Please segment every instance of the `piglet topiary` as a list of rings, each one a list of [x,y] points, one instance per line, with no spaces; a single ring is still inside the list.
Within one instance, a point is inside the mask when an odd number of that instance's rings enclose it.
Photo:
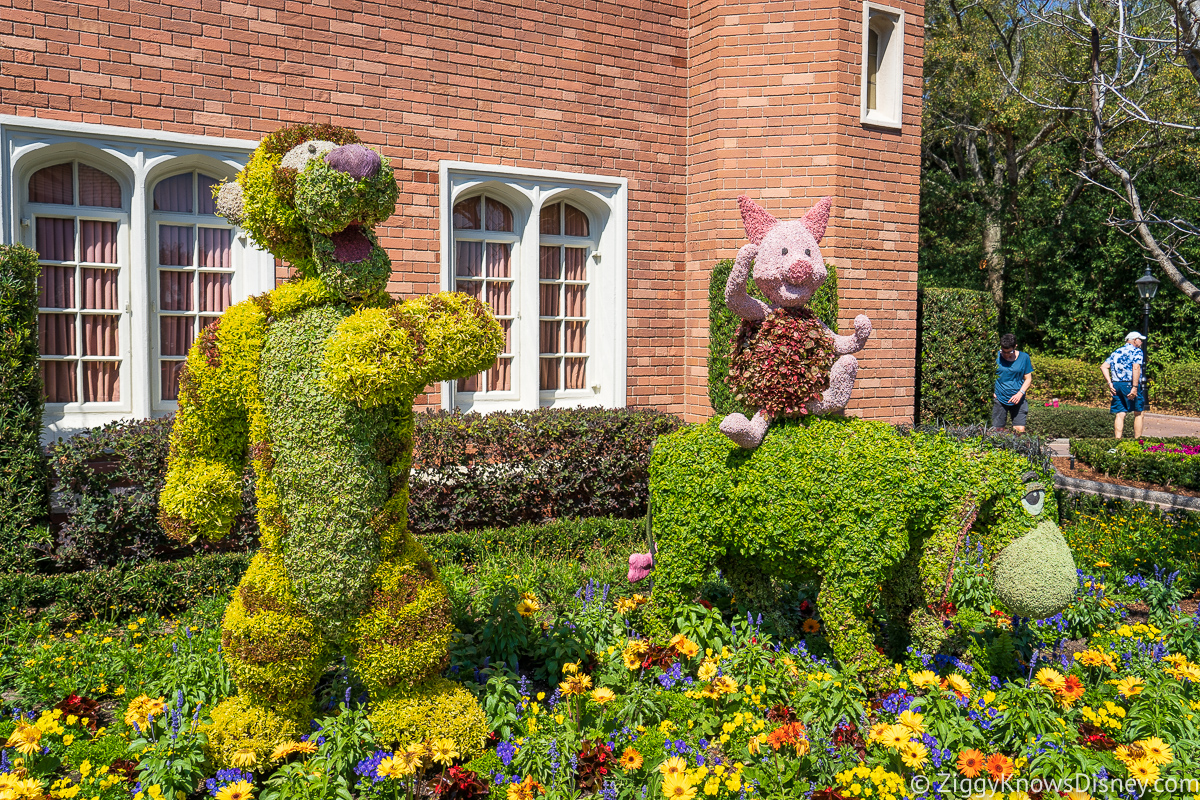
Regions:
[[[738,200],[749,243],[741,247],[725,288],[727,307],[743,320],[734,341],[727,380],[737,399],[758,410],[751,419],[738,412],[725,417],[719,429],[738,446],[749,450],[759,446],[773,417],[844,412],[859,368],[854,354],[864,347],[873,327],[865,314],[854,318],[854,335],[838,336],[819,320],[807,304],[828,275],[818,244],[825,234],[833,198],[823,198],[798,221],[780,221],[743,194]],[[750,296],[746,290],[750,274],[772,305]]]

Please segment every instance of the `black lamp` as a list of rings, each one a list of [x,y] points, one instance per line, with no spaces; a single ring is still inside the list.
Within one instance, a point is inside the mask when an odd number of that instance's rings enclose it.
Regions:
[[[1138,293],[1143,301],[1143,315],[1141,333],[1146,337],[1143,341],[1144,361],[1143,370],[1148,369],[1148,344],[1150,303],[1155,297],[1160,282],[1151,273],[1150,268],[1147,264],[1144,275],[1135,281]]]

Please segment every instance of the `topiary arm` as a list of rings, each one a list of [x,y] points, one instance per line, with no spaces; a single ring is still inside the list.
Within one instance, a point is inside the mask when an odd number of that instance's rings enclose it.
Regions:
[[[770,309],[766,304],[748,294],[747,285],[758,249],[756,244],[751,243],[743,246],[739,251],[726,283],[725,298],[727,307],[740,318],[751,321],[764,320]]]
[[[241,507],[242,480],[248,455],[249,429],[248,397],[257,395],[257,364],[266,318],[251,300],[228,309],[220,321],[203,330],[191,348],[180,380],[179,405],[172,434],[166,482],[160,496],[160,522],[168,535],[177,540],[193,542],[200,538],[216,540],[227,536]]]
[[[490,366],[505,345],[500,325],[483,304],[465,294],[444,292],[383,308],[364,308],[342,321],[327,347],[322,369],[327,388],[336,396],[365,408],[410,400],[428,385],[440,381],[468,377]]]
[[[863,349],[872,331],[872,323],[866,315],[860,314],[855,317],[854,324],[855,332],[851,335],[839,335],[822,321],[822,327],[832,337],[834,354],[838,356],[855,353]]]

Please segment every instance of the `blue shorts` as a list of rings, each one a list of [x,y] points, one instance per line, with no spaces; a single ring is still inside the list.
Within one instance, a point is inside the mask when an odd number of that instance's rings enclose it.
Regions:
[[[1113,381],[1116,393],[1112,398],[1109,412],[1114,414],[1123,413],[1139,413],[1144,411],[1146,406],[1146,392],[1143,385],[1133,400],[1128,397],[1131,387],[1131,381]]]

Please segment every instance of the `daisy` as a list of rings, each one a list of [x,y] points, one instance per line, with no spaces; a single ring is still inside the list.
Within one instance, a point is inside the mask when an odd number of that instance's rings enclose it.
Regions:
[[[987,771],[993,780],[997,782],[1002,782],[1014,774],[1014,768],[1012,760],[1000,753],[996,753],[987,758],[984,766]]]
[[[910,673],[910,679],[916,688],[931,688],[939,685],[939,681],[938,677],[934,672],[927,670],[914,673]]]
[[[242,768],[251,768],[255,766],[258,760],[256,752],[252,749],[239,749],[233,753],[230,759],[230,764],[235,767]]]
[[[672,798],[672,800],[693,800],[698,791],[683,774],[676,774],[674,775],[668,775],[664,780],[661,787],[661,791],[664,798]]]
[[[1059,690],[1059,694],[1066,700],[1068,704],[1081,698],[1085,692],[1085,688],[1081,681],[1074,675],[1070,675],[1065,678],[1063,688]]]
[[[1159,778],[1159,767],[1147,759],[1141,759],[1128,765],[1128,769],[1131,776],[1144,786],[1157,782]]]
[[[702,681],[711,681],[716,675],[718,670],[715,664],[711,662],[706,662],[701,665],[698,671],[698,678]]]
[[[923,724],[923,718],[921,714],[910,710],[905,710],[899,716],[897,722],[908,729],[914,736],[920,736],[925,733],[925,728]]]
[[[1119,694],[1126,697],[1133,697],[1142,692],[1144,688],[1143,680],[1135,676],[1131,676],[1117,681],[1110,681],[1110,683],[1116,686]]]
[[[962,676],[955,674],[951,674],[945,680],[946,686],[956,693],[960,695],[969,697],[971,689],[970,684]]]
[[[820,624],[816,619],[809,618],[810,619],[805,619],[802,625],[803,632],[810,634],[819,632],[821,628]]]
[[[434,762],[447,766],[452,763],[454,759],[459,757],[459,753],[456,748],[453,740],[445,738],[431,741],[429,751]]]
[[[21,723],[16,730],[12,733],[7,741],[6,746],[16,748],[23,756],[32,756],[40,750],[39,742],[43,732],[35,726]]]
[[[615,699],[615,695],[611,690],[606,687],[601,687],[592,692],[592,700],[598,704],[604,705]]]
[[[1061,673],[1049,667],[1040,669],[1034,679],[1045,688],[1058,692],[1062,690],[1065,685],[1065,681]]]
[[[890,750],[898,750],[910,741],[910,732],[908,728],[900,724],[894,724],[887,727],[882,733],[879,738],[879,742],[885,747]]]
[[[961,751],[957,759],[957,768],[961,774],[968,778],[976,778],[984,767],[985,758],[983,753],[974,749],[966,749]]]
[[[622,769],[628,772],[641,768],[643,764],[643,758],[639,751],[638,751],[631,746],[626,748],[618,760],[618,762]]]
[[[1161,739],[1157,737],[1153,737],[1141,740],[1137,743],[1144,749],[1146,760],[1158,766],[1164,766],[1173,762],[1173,753],[1169,745]]]
[[[668,777],[676,775],[682,775],[686,773],[687,764],[682,757],[673,757],[666,760],[659,765],[659,772],[663,775]]]
[[[275,747],[270,757],[270,761],[277,761],[295,753],[300,753],[304,755],[311,755],[317,751],[317,745],[312,742],[301,742],[287,741]]]
[[[900,748],[900,753],[903,763],[907,766],[914,769],[920,769],[925,762],[928,755],[928,749],[923,743],[915,741],[909,741]]]
[[[215,800],[248,800],[252,797],[253,787],[249,782],[243,780],[227,784],[221,788],[215,796]]]

